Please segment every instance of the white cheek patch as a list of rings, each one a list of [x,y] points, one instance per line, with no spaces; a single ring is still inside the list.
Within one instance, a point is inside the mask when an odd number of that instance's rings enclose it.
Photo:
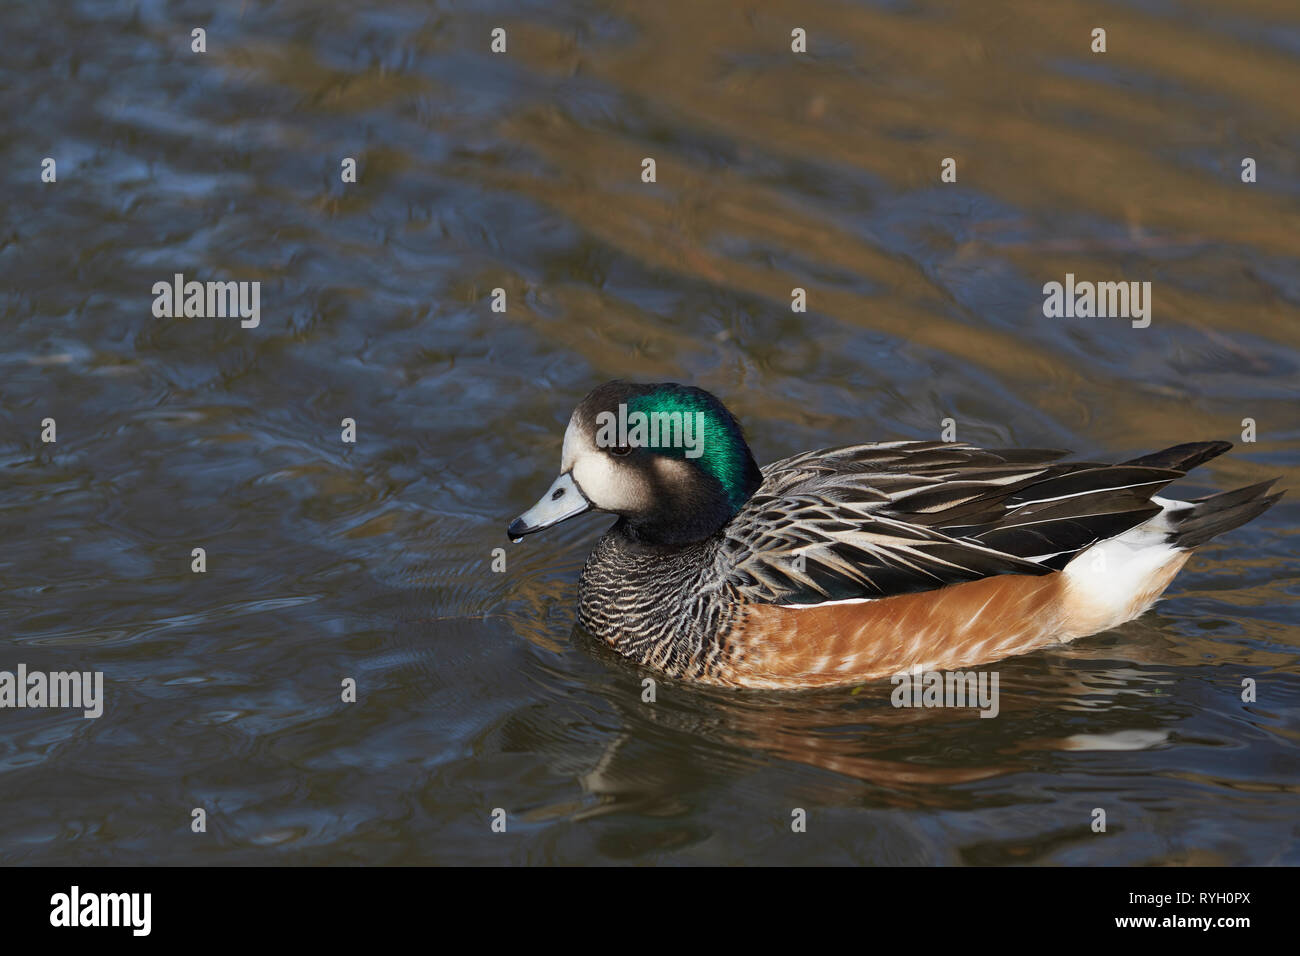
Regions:
[[[563,443],[561,471],[571,473],[574,480],[585,496],[597,509],[619,513],[634,513],[645,509],[650,493],[649,483],[636,469],[618,464],[616,460],[596,447],[578,423],[576,411],[566,430]]]
[[[574,481],[597,509],[622,513],[633,513],[644,509],[649,495],[648,484],[640,474],[628,467],[620,467],[606,455],[594,451],[578,456],[572,470]]]
[[[584,437],[581,433],[581,428],[577,425],[578,417],[576,409],[566,428],[562,445],[562,452],[561,473],[571,471],[580,450],[580,445],[584,443]]]

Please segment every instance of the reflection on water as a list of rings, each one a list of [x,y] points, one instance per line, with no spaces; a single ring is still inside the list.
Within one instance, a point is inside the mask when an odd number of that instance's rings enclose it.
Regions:
[[[0,358],[0,668],[103,670],[109,702],[98,722],[55,711],[4,711],[0,732],[0,862],[365,862],[1300,863],[1295,505],[1286,503],[1205,549],[1157,611],[1110,634],[1003,663],[999,715],[891,708],[888,682],[808,694],[726,693],[660,681],[655,704],[642,702],[642,674],[573,631],[577,569],[607,519],[592,517],[512,547],[501,532],[553,473],[563,422],[590,385],[612,377],[689,381],[717,391],[744,421],[759,460],[856,439],[933,438],[949,416],[964,440],[1127,456],[1184,440],[1259,435],[1186,483],[1200,493],[1275,476],[1297,488],[1300,215],[1300,11],[1286,1],[773,3],[355,4],[295,1],[191,10],[161,3],[10,5],[0,15],[5,228],[0,243],[6,347]],[[151,286],[174,275],[261,282],[262,324],[151,316]],[[1153,324],[1043,318],[1041,286],[1065,277],[1153,283]],[[508,29],[508,53],[488,52],[492,27]],[[190,834],[190,811],[208,809],[209,833]],[[510,813],[506,837],[488,831],[495,807]],[[808,31],[808,55],[790,53],[792,27]],[[57,158],[58,183],[39,183],[43,157]],[[189,52],[193,26],[207,29],[208,53]],[[1106,27],[1108,53],[1089,52],[1093,27]],[[957,160],[957,183],[938,182],[942,158]],[[344,157],[357,158],[358,183],[339,181]],[[357,420],[357,444],[339,441],[342,418]],[[208,571],[190,572],[192,548],[206,548]],[[808,811],[808,832],[791,835],[793,809]],[[807,290],[809,312],[790,311],[793,288]],[[57,444],[40,442],[45,417],[58,421]],[[1108,833],[1090,832],[1096,806],[1107,809]],[[1258,182],[1241,183],[1242,158],[1256,160]],[[1242,679],[1258,681],[1258,702],[1241,702]],[[357,680],[358,703],[339,700],[346,677]],[[492,549],[505,546],[508,571],[492,572]],[[656,159],[657,182],[640,181],[643,158]]]

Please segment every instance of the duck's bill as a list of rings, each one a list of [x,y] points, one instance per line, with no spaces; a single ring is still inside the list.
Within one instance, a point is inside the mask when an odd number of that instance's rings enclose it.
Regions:
[[[577,486],[569,472],[560,475],[537,503],[513,521],[507,531],[509,537],[516,538],[551,527],[567,519],[589,511],[593,506]]]

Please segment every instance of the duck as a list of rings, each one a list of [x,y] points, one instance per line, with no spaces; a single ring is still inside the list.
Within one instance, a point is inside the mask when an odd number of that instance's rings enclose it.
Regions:
[[[539,501],[508,524],[514,542],[593,510],[616,518],[590,552],[578,581],[578,619],[583,630],[627,658],[670,678],[722,687],[782,690],[858,685],[901,674],[969,669],[1116,628],[1149,610],[1199,545],[1260,515],[1283,495],[1271,491],[1276,479],[1187,501],[1161,497],[1156,492],[1233,447],[1226,441],[1188,442],[1115,464],[1068,460],[1065,450],[987,449],[956,441],[900,440],[846,445],[797,454],[759,468],[735,416],[710,391],[676,383],[634,383],[615,380],[594,388],[574,409],[562,438],[560,472]]]

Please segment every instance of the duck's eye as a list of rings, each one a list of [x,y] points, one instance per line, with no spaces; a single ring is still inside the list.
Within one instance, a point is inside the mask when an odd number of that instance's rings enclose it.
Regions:
[[[609,451],[614,455],[621,457],[628,455],[632,450],[630,446],[612,446]]]

